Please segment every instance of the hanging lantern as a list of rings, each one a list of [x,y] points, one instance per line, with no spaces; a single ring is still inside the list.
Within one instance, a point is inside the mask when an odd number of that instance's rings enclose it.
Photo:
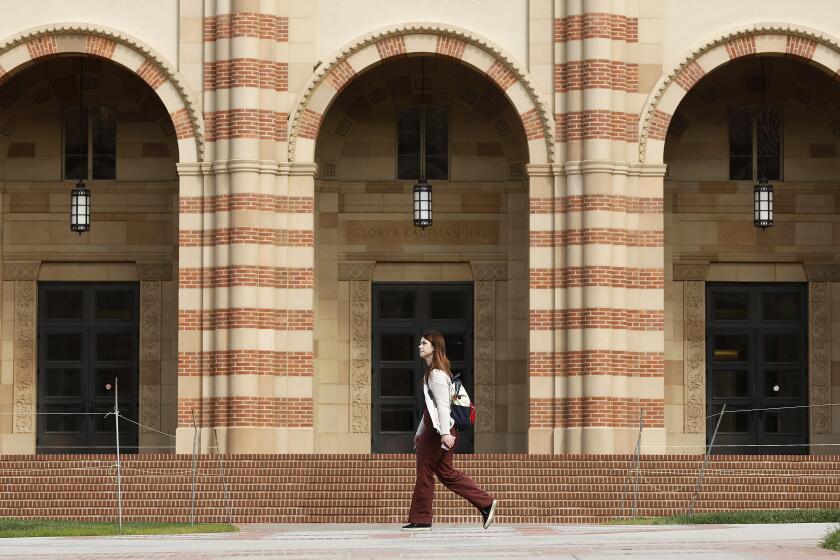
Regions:
[[[70,224],[71,230],[80,234],[90,230],[90,210],[91,194],[89,189],[85,186],[84,182],[80,180],[71,193],[71,209]]]
[[[432,187],[422,176],[414,186],[413,193],[414,225],[418,227],[424,228],[432,225]]]
[[[754,187],[754,225],[764,230],[768,227],[772,227],[774,223],[773,194],[773,186],[767,183],[766,179],[762,178]]]

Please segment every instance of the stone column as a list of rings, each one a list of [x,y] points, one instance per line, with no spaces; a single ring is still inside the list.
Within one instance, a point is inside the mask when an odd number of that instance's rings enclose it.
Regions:
[[[585,0],[566,4],[555,22],[555,117],[559,155],[562,163],[551,200],[531,203],[554,217],[552,228],[545,219],[544,230],[531,233],[531,248],[553,248],[555,265],[549,270],[531,270],[533,283],[552,287],[554,302],[537,312],[532,304],[531,328],[552,332],[554,349],[541,365],[532,361],[532,369],[550,371],[555,383],[549,399],[538,404],[547,410],[531,417],[545,418],[538,427],[553,430],[553,440],[539,448],[555,453],[607,453],[632,451],[638,430],[640,410],[644,409],[646,434],[649,440],[664,441],[664,286],[663,261],[662,168],[643,168],[634,163],[639,109],[638,66],[630,54],[638,40],[638,19],[633,2]]]
[[[832,420],[834,407],[826,405],[836,401],[836,390],[832,381],[832,355],[836,350],[832,338],[832,304],[839,299],[837,288],[840,284],[840,266],[831,264],[806,264],[805,268],[808,281],[808,381],[809,405],[814,406],[810,410],[810,440],[813,444],[836,443],[838,429]],[[835,448],[826,446],[815,446],[811,448],[811,454],[829,454],[835,452]]]
[[[3,267],[4,293],[7,285],[13,290],[13,351],[13,408],[12,433],[3,435],[3,452],[12,454],[21,453],[30,454],[35,452],[36,436],[37,381],[36,372],[37,341],[36,337],[37,321],[37,280],[39,263],[6,263]]]
[[[349,298],[350,346],[349,350],[350,368],[350,413],[349,424],[351,433],[371,435],[371,355],[372,287],[371,282],[375,262],[341,262],[339,266],[338,281],[349,281]]]
[[[161,387],[162,383],[161,370],[162,346],[162,311],[163,281],[171,280],[171,266],[168,262],[157,264],[138,264],[138,275],[140,279],[140,313],[139,384],[139,423],[162,432],[161,417]],[[139,442],[141,449],[145,448],[155,452],[162,452],[173,443],[160,434],[141,429]]]
[[[224,451],[233,453],[313,451],[312,377],[313,373],[314,213],[314,165],[297,167],[284,163],[287,155],[288,54],[289,20],[286,14],[274,13],[275,3],[232,3],[220,0],[204,4],[204,101],[208,162],[196,171],[183,166],[181,201],[179,294],[180,298],[179,407],[179,451],[191,450],[193,411],[202,430],[202,449],[211,443],[214,427]],[[199,175],[202,181],[193,181],[191,174]]]
[[[497,282],[508,280],[507,263],[473,262],[471,264],[474,284],[474,399],[482,414],[477,414],[476,435],[476,449],[498,449],[499,443],[493,440],[493,435],[496,431],[496,406],[497,402],[496,363],[501,358],[502,350],[497,344],[496,333]]]

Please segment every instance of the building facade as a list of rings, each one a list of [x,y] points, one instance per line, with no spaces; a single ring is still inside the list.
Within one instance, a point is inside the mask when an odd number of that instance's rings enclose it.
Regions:
[[[379,453],[408,451],[420,411],[417,341],[426,328],[444,332],[452,361],[477,403],[479,417],[462,450],[480,453],[629,453],[640,441],[644,453],[697,453],[709,441],[725,404],[717,441],[728,450],[821,453],[840,443],[840,415],[832,412],[840,383],[840,223],[834,215],[840,207],[840,28],[830,0],[812,0],[806,9],[785,1],[563,0],[384,2],[375,0],[150,0],[146,3],[42,0],[27,6],[4,0],[0,31],[0,170],[2,189],[0,336],[0,454],[93,452],[113,449],[115,399],[120,403],[122,447],[140,452],[221,449],[230,453]],[[70,190],[81,179],[92,191],[91,231],[77,235],[69,228]],[[422,174],[433,187],[433,225],[420,229],[413,224],[412,190]],[[764,230],[753,225],[754,183],[773,184],[775,223]]]

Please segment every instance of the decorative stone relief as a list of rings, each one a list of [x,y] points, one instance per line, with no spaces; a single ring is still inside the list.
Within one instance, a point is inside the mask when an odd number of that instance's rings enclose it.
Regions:
[[[138,263],[137,267],[139,279],[142,281],[153,281],[157,280],[162,281],[167,281],[172,279],[172,268],[171,263]]]
[[[701,281],[686,281],[684,287],[684,433],[705,433],[705,413],[706,373],[705,350],[705,283]]]
[[[831,407],[818,405],[824,405],[830,402],[831,384],[830,325],[830,282],[809,282],[809,370],[810,374],[809,387],[811,411],[811,434],[826,434],[830,432],[831,420]]]
[[[507,280],[507,263],[479,262],[471,262],[471,265],[474,281],[486,280]]]
[[[673,280],[678,281],[705,281],[708,273],[709,265],[708,263],[679,263],[675,262],[673,265]]]
[[[350,377],[351,415],[350,424],[352,433],[370,433],[371,411],[371,282],[367,280],[350,280]]]
[[[809,282],[840,282],[840,265],[830,264],[804,264],[806,275]]]
[[[496,423],[495,414],[495,333],[495,280],[476,280],[474,284],[474,317],[475,343],[474,359],[475,401],[478,410],[476,432],[494,432]]]
[[[140,285],[140,347],[139,351],[140,359],[140,403],[139,407],[140,423],[155,429],[160,429],[160,368],[161,346],[161,308],[162,290],[160,281],[142,281]]]
[[[339,281],[345,281],[362,280],[371,281],[375,262],[341,262],[339,265]]]
[[[35,345],[36,282],[32,280],[23,280],[15,282],[14,356],[14,433],[34,433],[35,392],[35,362],[36,358]]]
[[[40,267],[40,263],[8,263],[3,265],[3,279],[9,281],[37,280],[38,272]]]

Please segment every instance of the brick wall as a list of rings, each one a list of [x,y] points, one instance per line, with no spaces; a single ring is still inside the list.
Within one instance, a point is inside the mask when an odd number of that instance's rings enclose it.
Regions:
[[[406,520],[414,479],[414,457],[409,455],[241,455],[225,458],[225,469],[234,523],[301,523],[308,522],[400,523]],[[500,501],[497,523],[597,523],[629,512],[632,486],[623,505],[622,498],[632,455],[579,455],[554,457],[542,455],[481,455],[456,457],[456,467],[465,471]],[[834,508],[840,500],[840,456],[713,456],[706,472],[702,492],[695,508],[697,512],[723,510],[808,508]],[[115,485],[107,466],[114,463],[114,456],[0,456],[0,474],[4,481],[4,498],[0,505],[0,517],[33,518],[67,518],[112,522],[116,517]],[[190,517],[192,458],[188,455],[147,455],[122,457],[123,515],[127,521],[188,521]],[[640,466],[645,483],[639,485],[638,514],[644,516],[684,513],[694,490],[702,456],[643,455]],[[203,455],[198,462],[197,522],[227,522],[223,490],[216,457]],[[480,517],[470,505],[438,484],[435,505],[435,523],[477,523]]]

